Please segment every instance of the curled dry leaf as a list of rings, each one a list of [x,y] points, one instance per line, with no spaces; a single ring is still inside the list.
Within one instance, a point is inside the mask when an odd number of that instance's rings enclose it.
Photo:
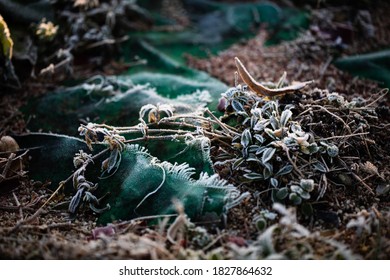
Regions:
[[[260,96],[264,96],[271,97],[286,94],[295,92],[303,88],[307,85],[312,83],[314,81],[308,81],[300,83],[297,83],[293,85],[285,87],[273,89],[268,88],[264,86],[255,80],[248,71],[239,59],[239,58],[235,57],[235,62],[238,72],[243,80],[253,92]]]

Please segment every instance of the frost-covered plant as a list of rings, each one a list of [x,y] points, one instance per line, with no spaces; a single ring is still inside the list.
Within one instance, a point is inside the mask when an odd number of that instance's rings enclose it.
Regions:
[[[273,201],[282,201],[286,199],[297,205],[311,198],[310,193],[315,190],[315,180],[305,177],[316,172],[327,171],[324,162],[329,161],[338,156],[339,151],[336,145],[325,140],[321,141],[316,140],[312,132],[304,129],[299,121],[294,120],[294,106],[290,104],[281,106],[278,100],[272,100],[266,101],[249,93],[242,87],[236,87],[230,89],[221,96],[225,99],[225,112],[224,121],[230,121],[233,117],[236,122],[235,126],[240,132],[233,136],[232,141],[233,151],[229,154],[234,156],[232,169],[240,174],[245,182],[265,181],[272,192]],[[305,162],[303,166],[298,166],[300,162]]]
[[[246,247],[239,247],[234,244],[227,244],[230,248],[233,259],[316,259],[320,258],[331,259],[358,259],[360,256],[353,254],[350,248],[340,242],[322,236],[316,232],[312,232],[307,228],[299,223],[297,217],[295,208],[287,208],[283,205],[275,202],[272,207],[274,212],[266,212],[265,215],[272,213],[271,218],[274,220],[277,212],[278,217],[277,221],[259,234],[256,240]]]

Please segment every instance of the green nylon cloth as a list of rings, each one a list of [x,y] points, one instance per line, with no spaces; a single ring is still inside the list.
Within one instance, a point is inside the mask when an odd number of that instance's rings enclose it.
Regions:
[[[346,71],[352,74],[352,75],[366,78],[371,79],[378,81],[380,86],[390,88],[390,50],[385,50],[377,52],[347,57],[337,59],[334,63],[340,70]]]
[[[129,145],[122,154],[122,160],[121,165],[116,173],[111,177],[99,181],[100,194],[103,191],[110,191],[109,201],[111,208],[100,215],[98,222],[104,224],[114,220],[126,220],[137,217],[172,214],[176,213],[175,205],[172,203],[174,199],[181,202],[188,217],[195,221],[199,221],[213,217],[218,220],[225,211],[225,205],[230,199],[235,188],[226,184],[214,175],[210,177],[207,175],[203,175],[196,180],[192,179],[192,169],[186,165],[173,165],[166,162],[162,163],[145,151],[138,145]]]
[[[128,220],[133,218],[156,215],[175,214],[176,210],[172,202],[175,198],[183,205],[186,213],[192,220],[197,221],[212,217],[217,221],[224,213],[227,202],[232,199],[235,189],[232,185],[228,185],[213,174],[208,151],[200,148],[200,143],[192,140],[192,143],[172,145],[174,149],[183,149],[177,153],[181,155],[177,158],[167,146],[160,150],[156,147],[162,143],[154,143],[153,149],[158,158],[151,155],[149,151],[138,145],[127,145],[125,149],[121,154],[121,161],[117,170],[102,177],[100,167],[103,160],[109,156],[109,152],[103,157],[95,160],[88,166],[85,174],[86,179],[98,184],[98,188],[94,193],[98,198],[109,192],[109,197],[94,207],[103,207],[107,202],[111,208],[100,215],[98,224],[106,224],[115,220]],[[93,145],[94,151],[89,151],[85,142],[77,138],[61,135],[38,133],[33,133],[26,135],[14,136],[22,150],[28,150],[31,158],[29,169],[31,179],[42,181],[51,180],[53,190],[57,188],[59,183],[71,175],[76,169],[73,165],[73,155],[81,150],[94,155],[106,148],[104,145]],[[68,195],[76,192],[71,179],[65,186],[64,192]]]

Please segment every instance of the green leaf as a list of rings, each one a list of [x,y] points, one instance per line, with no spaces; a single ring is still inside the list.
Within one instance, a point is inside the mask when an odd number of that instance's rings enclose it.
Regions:
[[[236,169],[244,163],[245,159],[243,158],[239,158],[233,163],[232,168],[234,170]]]
[[[283,187],[285,188],[282,188],[278,190],[277,190],[276,194],[276,198],[279,200],[283,200],[288,196],[289,192],[287,187]]]
[[[295,185],[291,185],[290,187],[291,191],[296,193],[302,190],[300,187],[301,186]]]
[[[256,153],[260,147],[261,146],[255,145],[250,145],[248,148],[248,153]]]
[[[323,173],[327,173],[328,171],[328,170],[324,164],[318,161],[314,162],[312,165],[314,170],[317,170]]]
[[[314,180],[310,179],[301,179],[300,182],[300,187],[304,190],[308,192],[310,192],[314,190]]]
[[[280,122],[282,127],[284,127],[288,124],[287,123],[292,116],[292,114],[291,110],[287,110],[289,109],[285,110],[284,110],[281,115]]]
[[[264,218],[260,218],[256,220],[255,223],[256,227],[259,231],[263,231],[267,226],[267,223],[265,219]]]
[[[280,124],[278,120],[273,116],[271,116],[270,119],[270,123],[273,129],[273,130],[277,130],[280,126]]]
[[[258,155],[262,153],[263,153],[266,148],[267,147],[259,147],[256,152],[256,155]]]
[[[277,191],[279,190],[275,189],[271,189],[271,198],[272,202],[280,202],[280,198],[279,200],[277,196]]]
[[[289,198],[290,202],[291,200],[293,204],[298,205],[302,203],[302,198],[298,195],[295,193],[290,193]]]
[[[330,157],[334,157],[338,156],[339,152],[339,148],[336,145],[332,144],[330,146],[329,144],[326,148],[327,153]]]
[[[263,172],[264,179],[269,179],[273,174],[273,165],[269,163],[266,163],[264,167]]]
[[[253,153],[249,153],[246,159],[247,162],[252,162],[250,161],[255,162],[261,163],[261,162],[258,157],[254,154]]]
[[[301,209],[302,213],[306,216],[309,217],[313,216],[314,210],[313,212],[313,208],[311,204],[307,202],[303,203],[302,202]]]
[[[304,199],[310,199],[310,194],[303,189],[299,186],[295,185],[291,185],[290,187],[291,191],[297,194]]]
[[[293,166],[289,164],[287,164],[279,170],[275,175],[275,177],[281,176],[291,173],[292,169],[293,171]]]
[[[264,129],[264,130],[267,135],[274,140],[278,140],[278,137],[275,136],[275,134],[274,130],[267,128]]]
[[[302,190],[297,193],[302,197],[302,198],[306,200],[310,199],[310,197],[311,197],[309,193],[301,189]]]
[[[276,188],[277,187],[279,183],[277,179],[275,178],[271,178],[270,181],[272,187]]]
[[[264,176],[263,175],[258,173],[252,172],[253,173],[248,173],[243,175],[246,179],[253,180],[263,180],[264,178]]]
[[[248,147],[252,140],[252,136],[250,131],[249,129],[245,129],[242,134],[241,137],[241,144],[244,148]]]
[[[262,163],[264,164],[268,162],[273,156],[276,151],[276,149],[274,148],[268,148],[264,149],[262,156]]]
[[[232,102],[232,106],[234,110],[238,113],[245,112],[245,110],[242,104],[236,100],[233,99]]]
[[[313,142],[315,143],[310,143],[307,147],[307,149],[309,153],[309,154],[313,154],[318,152],[320,149],[317,144],[318,143]]]
[[[257,141],[261,144],[265,142],[265,138],[261,135],[259,134],[255,134],[254,137]]]

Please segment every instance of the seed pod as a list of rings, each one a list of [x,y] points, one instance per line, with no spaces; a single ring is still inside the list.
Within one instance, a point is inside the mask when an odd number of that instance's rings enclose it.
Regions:
[[[0,140],[0,152],[15,152],[19,150],[20,149],[18,144],[17,143],[12,137],[8,136],[2,136]]]

